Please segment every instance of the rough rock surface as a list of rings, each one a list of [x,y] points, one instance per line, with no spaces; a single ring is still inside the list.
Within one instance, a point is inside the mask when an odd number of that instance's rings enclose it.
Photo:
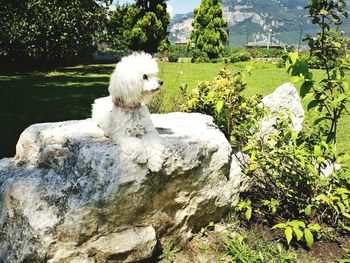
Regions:
[[[138,163],[121,152],[90,119],[79,121],[73,121],[32,125],[22,133],[17,146],[17,153],[15,159],[4,159],[0,161],[0,262],[77,262],[81,263],[106,262],[133,262],[152,257],[158,241],[166,244],[169,240],[186,241],[197,230],[211,221],[218,220],[237,203],[241,183],[240,170],[237,166],[230,171],[231,157],[231,148],[224,136],[213,124],[211,117],[199,114],[172,113],[164,115],[153,115],[152,119],[160,134],[161,142],[166,150],[162,154],[163,166],[160,172],[152,173],[145,163]]]
[[[286,118],[290,115],[292,123],[292,129],[298,132],[302,129],[302,124],[304,120],[304,110],[299,97],[298,92],[294,85],[290,83],[286,83],[281,86],[277,88],[274,92],[269,95],[265,96],[262,101],[263,106],[267,108],[270,114],[265,117],[261,123],[262,134],[266,134],[274,132],[274,125],[277,118],[281,116]]]

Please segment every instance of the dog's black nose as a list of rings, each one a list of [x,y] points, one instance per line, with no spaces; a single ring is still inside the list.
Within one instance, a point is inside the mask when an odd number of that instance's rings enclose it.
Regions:
[[[158,80],[159,85],[163,85],[164,82],[162,80]]]

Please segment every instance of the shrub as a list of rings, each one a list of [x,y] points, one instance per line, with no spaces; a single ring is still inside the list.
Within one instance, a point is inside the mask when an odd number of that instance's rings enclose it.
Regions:
[[[182,105],[182,110],[189,112],[198,112],[213,116],[216,124],[230,141],[233,147],[238,148],[247,141],[247,139],[254,130],[254,126],[263,114],[263,110],[258,107],[261,97],[257,96],[253,98],[247,98],[241,94],[247,84],[244,81],[244,76],[241,72],[234,73],[224,68],[213,81],[207,81],[199,82],[197,86],[188,97],[188,101]]]
[[[231,55],[230,60],[231,63],[241,62],[248,61],[252,58],[251,57],[250,53],[246,52],[241,52],[243,53],[233,53],[235,54]]]
[[[245,49],[253,58],[278,58],[283,56],[286,52],[282,49],[274,49],[256,48]]]
[[[209,57],[208,57],[207,53],[204,52],[199,50],[193,50],[192,53],[192,57],[191,62],[194,63],[206,63],[211,62]]]
[[[241,47],[235,47],[225,46],[224,49],[223,53],[223,57],[228,58],[235,54],[240,53],[246,52],[246,49]]]
[[[186,47],[185,46],[181,46],[173,44],[171,44],[169,48],[169,52],[168,56],[169,62],[177,62],[179,58],[190,57],[193,55],[189,52],[188,52]]]

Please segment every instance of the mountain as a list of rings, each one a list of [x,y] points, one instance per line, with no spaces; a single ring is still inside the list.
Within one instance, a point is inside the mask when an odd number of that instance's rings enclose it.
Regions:
[[[265,1],[257,0],[222,0],[224,16],[228,22],[229,26],[229,37],[230,45],[235,46],[243,46],[249,42],[266,40],[271,29],[272,35],[272,41],[277,43],[298,45],[299,41],[301,35],[309,34],[314,35],[318,29],[306,18],[307,11],[304,7],[308,4],[309,0],[269,0]],[[174,16],[171,22],[170,31],[170,39],[175,42],[184,42],[189,39],[189,34],[192,29],[191,24],[193,20],[193,12]],[[342,30],[349,32],[349,27],[347,27],[349,20],[342,26]]]

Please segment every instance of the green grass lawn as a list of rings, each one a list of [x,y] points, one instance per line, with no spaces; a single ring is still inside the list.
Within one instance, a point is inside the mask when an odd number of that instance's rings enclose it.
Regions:
[[[92,64],[73,67],[66,67],[46,72],[40,71],[25,73],[0,74],[0,158],[15,155],[15,145],[21,132],[31,124],[36,123],[88,118],[91,110],[91,105],[94,99],[108,94],[108,87],[109,77],[114,68],[115,64]],[[156,99],[158,111],[163,112],[175,111],[179,110],[180,92],[179,86],[186,83],[190,92],[199,80],[210,80],[225,66],[221,64],[160,63],[160,76],[165,82],[163,90]],[[236,70],[244,70],[250,64],[253,68],[250,76],[246,77],[247,89],[243,92],[249,96],[256,94],[266,95],[273,91],[276,87],[289,80],[289,75],[283,70],[270,63],[257,62],[253,63],[247,62],[230,65],[229,68]],[[350,118],[348,114],[341,120],[339,142],[340,149],[350,149],[350,136],[347,132],[350,122]],[[315,72],[316,76],[321,77],[319,73]]]

